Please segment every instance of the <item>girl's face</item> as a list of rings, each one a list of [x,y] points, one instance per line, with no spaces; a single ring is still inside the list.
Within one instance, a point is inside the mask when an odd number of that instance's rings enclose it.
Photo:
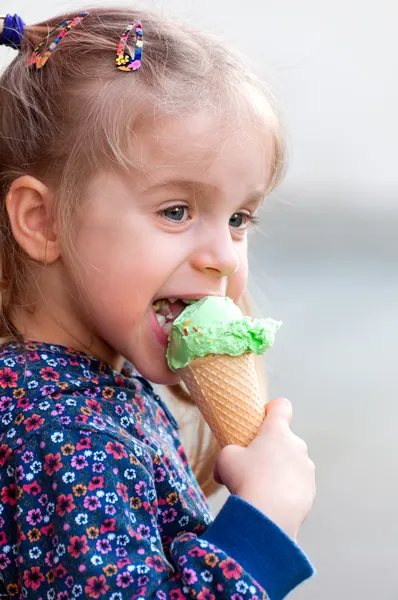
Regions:
[[[247,231],[251,219],[262,202],[269,175],[273,144],[271,137],[258,130],[239,127],[221,131],[214,119],[202,116],[163,119],[142,130],[136,141],[136,154],[142,165],[129,176],[108,172],[99,174],[89,183],[85,200],[78,212],[75,245],[80,260],[77,265],[66,267],[69,291],[83,286],[84,302],[74,305],[74,318],[94,337],[90,349],[117,368],[121,368],[121,356],[131,361],[142,375],[155,383],[174,384],[180,379],[169,370],[166,362],[167,332],[159,324],[152,306],[157,299],[199,298],[208,295],[230,296],[237,303],[247,283]],[[175,303],[175,310],[180,311],[180,303]]]

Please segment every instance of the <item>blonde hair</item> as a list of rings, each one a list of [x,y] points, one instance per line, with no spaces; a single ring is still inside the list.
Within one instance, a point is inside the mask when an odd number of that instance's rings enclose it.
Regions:
[[[191,114],[199,110],[210,110],[232,122],[242,114],[265,124],[274,141],[269,189],[273,188],[281,178],[284,162],[284,147],[273,99],[265,85],[248,69],[247,61],[212,37],[195,31],[184,25],[144,11],[121,9],[91,9],[88,16],[65,37],[42,69],[35,71],[28,67],[28,59],[34,47],[47,36],[47,45],[51,42],[49,32],[61,22],[76,15],[63,15],[26,28],[21,51],[0,77],[0,258],[2,301],[0,313],[0,343],[19,336],[9,316],[16,306],[27,306],[26,295],[32,264],[13,238],[7,212],[5,199],[12,182],[21,175],[30,174],[55,188],[54,216],[59,224],[64,246],[73,255],[73,250],[67,236],[88,176],[102,168],[130,169],[138,166],[131,146],[140,123],[162,116]],[[141,69],[133,73],[123,73],[115,68],[116,49],[123,31],[129,22],[138,19],[142,22],[144,37],[144,52]],[[201,422],[198,431],[198,438],[193,467],[204,493],[208,495],[218,487],[212,478],[215,457],[218,449],[214,437],[203,454],[205,424]],[[172,392],[181,402],[189,403],[190,397],[181,386],[172,386]]]

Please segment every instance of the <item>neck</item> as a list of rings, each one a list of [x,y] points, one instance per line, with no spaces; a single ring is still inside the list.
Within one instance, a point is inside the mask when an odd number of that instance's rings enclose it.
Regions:
[[[114,370],[118,372],[122,370],[125,360],[124,358],[116,353],[102,340],[93,334],[84,330],[79,324],[73,328],[64,326],[62,316],[58,307],[56,318],[53,318],[47,310],[45,314],[38,311],[33,314],[21,309],[15,311],[11,319],[15,327],[26,340],[64,346],[89,355],[94,357],[107,364]]]
[[[105,342],[92,328],[88,326],[87,319],[82,307],[84,303],[77,290],[68,278],[62,262],[58,261],[44,269],[32,272],[32,283],[24,292],[23,297],[19,298],[10,311],[10,318],[15,328],[25,340],[40,342],[68,347],[94,357],[110,366],[113,370],[121,372],[125,359]]]

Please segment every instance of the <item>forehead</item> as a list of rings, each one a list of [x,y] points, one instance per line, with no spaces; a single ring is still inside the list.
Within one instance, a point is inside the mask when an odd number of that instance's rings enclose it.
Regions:
[[[269,180],[274,151],[274,138],[271,127],[267,127],[264,123],[255,123],[248,120],[230,121],[220,119],[207,113],[200,113],[182,117],[165,117],[150,123],[145,123],[136,134],[133,150],[139,158],[139,169],[154,183],[173,177],[195,181],[199,179],[216,186],[225,185],[225,180],[246,184],[251,187],[265,189]]]

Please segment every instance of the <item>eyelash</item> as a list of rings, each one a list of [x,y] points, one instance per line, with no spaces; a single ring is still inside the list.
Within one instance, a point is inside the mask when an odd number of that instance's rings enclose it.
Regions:
[[[236,213],[239,214],[244,214],[248,221],[251,225],[258,225],[260,222],[260,218],[254,215],[243,213]]]
[[[191,211],[188,206],[180,205],[176,204],[169,207],[160,211],[158,214],[164,218],[168,221],[175,223],[179,223],[180,221],[172,219],[164,215],[166,212],[171,210],[180,208],[181,209],[185,209],[189,215]],[[231,216],[237,215],[241,215],[246,219],[248,224],[253,225],[259,225],[260,220],[257,216],[241,212],[238,212]],[[233,229],[242,230],[246,229],[246,227],[240,228],[238,227]]]

